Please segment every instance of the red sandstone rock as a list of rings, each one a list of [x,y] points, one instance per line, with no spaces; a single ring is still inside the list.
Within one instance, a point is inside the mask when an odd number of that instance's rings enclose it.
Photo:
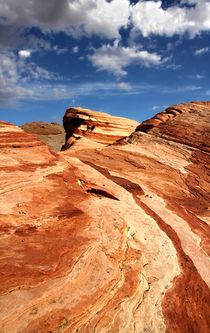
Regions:
[[[173,106],[166,109],[164,113],[158,114],[151,119],[141,123],[136,129],[136,132],[140,131],[155,135],[166,139],[171,140],[195,147],[200,148],[205,151],[210,151],[210,133],[209,129],[210,117],[210,102],[192,102]]]
[[[69,108],[66,112],[63,121],[64,126],[66,133],[66,143],[63,147],[63,150],[65,150],[76,143],[78,149],[78,142],[80,147],[83,146],[89,146],[94,143],[98,146],[101,146],[98,144],[110,144],[128,135],[133,132],[138,124],[136,121],[125,118],[119,117],[115,117],[105,113],[97,112],[92,110],[76,107],[78,108]]]
[[[138,332],[209,333],[210,276],[209,257],[210,250],[209,169],[209,154],[206,150],[210,145],[202,137],[202,131],[209,132],[209,103],[195,103],[177,106],[172,119],[167,118],[168,110],[156,119],[168,119],[146,133],[139,131],[114,145],[97,147],[93,145],[81,147],[77,150],[76,146],[58,154],[29,134],[10,124],[0,123],[0,182],[1,186],[0,233],[0,333],[90,332],[131,333]],[[191,131],[186,127],[188,114]]]

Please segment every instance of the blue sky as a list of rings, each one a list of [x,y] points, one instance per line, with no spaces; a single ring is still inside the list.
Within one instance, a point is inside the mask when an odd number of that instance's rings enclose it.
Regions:
[[[80,106],[131,118],[141,121],[164,109],[168,105],[195,100],[210,100],[210,0],[170,0],[166,1],[144,0],[39,0],[0,0],[0,119],[18,124],[40,120],[61,122],[66,108],[72,106]]]

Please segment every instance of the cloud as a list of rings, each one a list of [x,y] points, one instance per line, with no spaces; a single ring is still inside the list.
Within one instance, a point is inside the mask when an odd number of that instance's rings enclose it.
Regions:
[[[0,19],[0,25],[9,27],[14,26],[18,28],[38,27],[45,32],[59,32],[61,31],[67,34],[76,36],[85,34],[90,36],[95,35],[111,38],[119,38],[119,31],[122,27],[126,27],[129,22],[130,8],[130,4],[129,0],[114,0],[110,1],[102,0],[44,0],[46,1],[38,0],[17,0],[7,0],[7,2],[0,0],[0,10],[1,14]]]
[[[126,91],[131,91],[132,90],[132,86],[128,83],[124,82],[121,82],[116,85],[116,86],[119,90]]]
[[[109,96],[127,94],[131,95],[138,94],[142,94],[149,91],[153,91],[156,87],[153,85],[145,83],[143,84],[131,85],[125,82],[118,83],[111,81],[107,81],[105,82],[90,82],[75,84],[71,86],[71,91],[73,92],[74,96],[96,96],[94,95],[101,96]]]
[[[34,35],[31,31],[20,29],[15,26],[8,26],[4,25],[4,27],[0,22],[0,50],[9,51],[29,51],[32,53],[39,53],[52,52],[59,55],[68,51],[68,48],[62,48],[57,45],[53,43],[53,39],[48,37],[50,36],[46,34],[39,36]]]
[[[201,86],[191,85],[184,85],[186,86],[172,87],[163,87],[161,90],[161,92],[166,93],[178,93],[193,92],[202,90],[202,87]]]
[[[138,1],[132,8],[132,21],[134,29],[140,31],[145,38],[152,34],[163,36],[172,36],[176,34],[183,35],[181,34],[188,33],[192,37],[193,37],[203,31],[210,31],[210,3],[208,0],[190,1],[190,4],[194,4],[194,6],[188,7],[179,7],[178,5],[172,6],[166,9],[162,9],[162,1],[153,1]],[[184,3],[188,3],[185,0]]]
[[[0,105],[5,105],[17,99],[27,99],[35,98],[49,94],[49,89],[43,89],[43,82],[45,82],[46,86],[49,85],[48,81],[56,81],[60,78],[55,74],[50,72],[46,69],[37,65],[34,62],[26,61],[26,57],[16,56],[15,52],[0,52],[0,61],[1,65],[0,72]]]
[[[156,53],[151,53],[147,51],[143,50],[138,50],[135,46],[131,47],[126,47],[120,46],[117,39],[112,46],[111,44],[106,44],[99,48],[94,50],[93,54],[89,56],[89,59],[96,68],[101,71],[102,70],[110,72],[118,76],[125,76],[127,73],[125,69],[128,66],[134,63],[140,64],[140,65],[148,67],[161,64],[161,56]]]
[[[195,77],[197,79],[204,79],[206,77],[204,75],[196,74]]]
[[[33,52],[48,51],[52,51],[58,54],[66,52],[66,48],[61,49],[56,45],[51,45],[51,42],[45,38],[51,33],[63,32],[68,35],[75,37],[85,36],[90,37],[94,35],[104,38],[111,39],[121,39],[121,28],[131,28],[133,34],[141,32],[144,37],[148,37],[152,34],[159,35],[172,36],[176,34],[181,34],[188,33],[193,37],[203,31],[210,31],[210,0],[181,0],[178,5],[173,5],[165,9],[162,8],[163,1],[158,0],[144,0],[138,1],[120,0],[32,0],[0,0],[0,42],[1,48],[7,47],[11,49],[30,50]],[[39,28],[44,34],[45,37],[41,37],[32,36],[28,33],[32,27]]]
[[[77,53],[79,52],[79,47],[78,46],[74,46],[72,49],[72,52],[76,54]]]
[[[176,71],[177,70],[178,70],[182,68],[182,65],[171,62],[172,63],[168,63],[165,67],[167,69]],[[171,58],[170,58],[167,60],[171,60]]]
[[[190,74],[192,75],[187,75],[188,78],[195,80],[196,79],[197,80],[201,80],[205,78],[205,76],[200,74]]]
[[[145,84],[132,87],[127,83],[123,82],[118,83],[114,82],[97,82],[75,83],[70,84],[69,81],[67,82],[60,83],[60,78],[54,73],[49,72],[46,68],[41,67],[28,59],[19,57],[15,52],[9,51],[11,52],[0,52],[0,61],[1,65],[0,72],[0,107],[13,107],[22,101],[56,100],[60,100],[83,96],[93,96],[97,95],[106,96],[125,94],[141,94],[152,87]]]
[[[67,52],[69,50],[66,48],[61,48],[57,45],[52,45],[52,44],[49,38],[47,40],[47,36],[45,34],[42,38],[41,36],[37,37],[36,35],[32,34],[27,34],[29,35],[20,36],[18,40],[17,41],[19,47],[24,45],[25,49],[28,49],[34,52],[40,52],[38,53],[45,52],[54,52],[59,55],[60,54]]]
[[[203,47],[205,48],[198,49],[193,53],[196,55],[202,55],[210,51],[210,48],[208,47]]]
[[[115,82],[91,82],[74,84],[64,83],[60,83],[59,77],[55,73],[51,73],[46,69],[25,58],[22,58],[14,52],[0,52],[0,61],[1,65],[0,72],[0,107],[14,106],[18,102],[25,100],[57,100],[73,98],[75,96],[105,95],[119,94],[122,90],[126,93],[130,93],[130,86],[128,83],[122,82],[118,84]],[[145,87],[138,87],[138,90],[144,91]]]
[[[87,17],[86,24],[84,24],[84,28],[85,32],[89,35],[94,34],[98,34],[110,38],[120,38],[119,30],[123,27],[127,27],[129,22],[130,10],[130,4],[129,0],[114,0],[110,1],[100,0],[95,0],[96,7],[89,11]]]
[[[21,58],[14,52],[0,52],[0,59],[1,66],[0,75],[0,107],[13,107],[25,100],[29,101],[52,100],[64,100],[85,96],[111,96],[125,94],[133,95],[157,93],[157,94],[162,93],[172,94],[177,93],[183,93],[190,91],[201,91],[201,87],[194,85],[173,87],[175,86],[165,86],[153,85],[146,83],[129,85],[131,84],[123,81],[119,82],[113,81],[72,83],[66,82],[60,83],[60,80],[55,73],[51,73],[46,69],[39,66],[29,59]],[[132,51],[128,51],[135,54],[141,51],[136,50]],[[115,48],[123,48],[116,44]]]
[[[31,51],[29,50],[20,50],[18,53],[21,58],[29,58],[31,55]]]
[[[156,111],[160,109],[160,106],[154,105],[152,108],[153,111]]]

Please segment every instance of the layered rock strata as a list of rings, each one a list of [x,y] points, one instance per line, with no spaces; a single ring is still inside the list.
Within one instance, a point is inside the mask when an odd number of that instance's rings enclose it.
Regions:
[[[173,106],[168,108],[163,112],[157,114],[152,118],[143,122],[136,128],[136,132],[144,132],[173,141],[182,143],[186,145],[192,146],[210,152],[210,134],[209,127],[210,119],[209,102],[193,102]]]
[[[0,123],[0,181],[1,187],[0,233],[0,271],[1,275],[0,296],[0,333],[35,332],[99,332],[131,332],[209,333],[210,275],[209,257],[210,249],[209,171],[210,160],[208,151],[209,143],[202,141],[202,131],[209,134],[210,103],[193,104],[196,111],[189,113],[191,122],[191,134],[184,134],[187,114],[183,112],[167,122],[165,133],[163,125],[156,126],[147,133],[139,130],[117,144],[106,146],[71,148],[59,154],[54,152],[31,135],[10,124]],[[176,131],[169,132],[170,121],[175,121]],[[179,128],[182,128],[183,142]],[[192,142],[186,141],[190,135]]]
[[[108,114],[87,109],[76,107],[78,108],[68,108],[64,116],[63,122],[64,128],[66,132],[66,142],[62,149],[65,150],[74,145],[77,144],[77,149],[83,146],[89,147],[94,145],[98,147],[102,145],[107,145],[115,142],[123,137],[127,136],[134,131],[138,124],[136,121],[125,118],[119,117],[115,117]]]

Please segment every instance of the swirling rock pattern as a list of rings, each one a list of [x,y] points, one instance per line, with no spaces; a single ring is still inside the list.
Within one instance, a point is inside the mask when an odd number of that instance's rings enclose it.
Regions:
[[[125,118],[119,117],[115,117],[108,114],[87,109],[77,107],[73,108],[74,107],[67,109],[63,119],[63,123],[66,134],[66,142],[62,149],[65,150],[72,146],[76,144],[77,145],[76,149],[86,146],[93,147],[94,143],[98,147],[104,144],[110,144],[128,135],[133,132],[138,124],[136,121]]]
[[[186,333],[209,333],[210,276],[209,257],[210,250],[209,169],[210,160],[208,150],[210,141],[204,141],[202,132],[208,139],[209,127],[210,103],[193,103],[194,112],[182,112],[146,132],[138,131],[113,145],[74,147],[57,154],[36,138],[15,126],[0,122],[0,181],[1,187],[0,208],[0,333],[34,333],[85,332],[138,333],[149,332]],[[189,118],[191,133],[184,133]],[[184,104],[184,109],[193,106]]]

